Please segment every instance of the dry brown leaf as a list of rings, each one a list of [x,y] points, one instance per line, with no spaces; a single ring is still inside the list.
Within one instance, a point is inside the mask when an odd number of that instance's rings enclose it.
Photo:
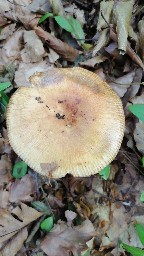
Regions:
[[[76,218],[77,214],[75,212],[68,210],[65,211],[65,216],[67,220],[67,225],[70,226],[71,226],[73,220]]]
[[[59,56],[53,49],[49,48],[49,54],[48,52],[49,61],[52,65],[53,64],[59,59]]]
[[[114,82],[109,82],[109,84],[112,88],[119,96],[119,97],[123,97],[127,90],[130,86],[133,80],[135,75],[135,71],[133,71],[125,75],[114,80]]]
[[[0,207],[3,208],[7,208],[8,207],[9,199],[9,192],[5,189],[3,190],[2,188],[0,191]]]
[[[1,154],[5,153],[10,154],[12,149],[9,143],[8,139],[3,139],[5,138],[0,137],[0,154]]]
[[[140,21],[139,21],[138,25],[140,36],[140,46],[142,54],[142,59],[144,64],[144,19]]]
[[[144,66],[142,60],[140,58],[134,51],[131,47],[129,43],[130,42],[127,42],[126,51],[126,52],[134,62],[140,66],[140,67],[144,69]],[[111,28],[110,30],[110,37],[113,41],[117,42],[118,41],[117,36],[113,30]]]
[[[73,3],[73,4],[65,8],[65,12],[69,14],[71,16],[77,17],[76,18],[80,23],[82,26],[83,28],[83,26],[86,22],[85,19],[84,10],[80,9]]]
[[[50,12],[51,11],[50,2],[49,4],[48,0],[33,0],[31,4],[28,6],[29,10],[31,10],[33,12],[38,12],[44,14],[47,12]]]
[[[114,10],[114,15],[115,21],[118,37],[118,49],[119,49],[121,54],[125,53],[126,51],[127,43],[127,39],[129,32],[129,31],[131,24],[132,13],[134,2],[133,0],[130,0],[126,1],[122,1],[116,2]]]
[[[10,202],[14,202],[17,203],[21,201],[25,202],[29,202],[33,200],[32,194],[33,196],[35,193],[35,188],[34,179],[28,174],[21,178],[23,179],[17,180],[13,183],[12,184],[10,188],[10,192],[9,199]]]
[[[27,228],[24,228],[20,231],[9,241],[8,242],[0,251],[0,255],[2,256],[6,256],[10,255],[11,256],[15,256],[16,254],[21,248],[28,235],[28,233]]]
[[[48,72],[46,71],[50,68],[50,64],[45,61],[40,61],[42,62],[34,63],[28,63],[28,64],[21,62],[18,69],[15,73],[15,82],[17,86],[17,87],[26,86],[31,86],[31,84],[29,80],[30,76],[31,76],[36,72]]]
[[[109,29],[107,28],[101,31],[97,42],[96,45],[93,50],[92,56],[94,57],[98,51],[102,48],[108,43],[109,39],[109,33],[108,35]]]
[[[113,0],[111,1],[107,1],[107,2],[104,0],[100,2],[100,6],[99,17],[97,26],[97,30],[100,31],[104,28],[105,28],[109,25],[108,24],[110,24],[111,16],[113,8],[114,2]],[[106,22],[107,20],[107,23]]]
[[[116,247],[117,245],[118,239],[119,239],[121,234],[125,231],[128,225],[129,220],[130,222],[130,217],[128,213],[126,213],[124,206],[121,204],[112,204],[111,211],[111,221],[109,227],[106,232],[106,233],[102,238],[102,242],[100,247],[102,251],[103,250],[106,248],[112,247]]]
[[[4,209],[0,209],[0,248],[2,243],[3,246],[3,243],[9,239],[22,229],[22,228],[26,226],[43,215],[43,213],[37,211],[31,207],[29,207],[26,205],[22,203],[21,204],[21,210],[18,206],[17,209],[18,210],[14,212],[16,216],[19,216],[16,218],[8,211]],[[15,213],[18,212],[18,214]]]
[[[89,66],[89,67],[93,67],[97,64],[104,62],[104,61],[108,58],[102,55],[97,55],[99,56],[96,56],[92,58],[82,62],[80,62],[80,65]]]
[[[8,39],[4,45],[4,47],[2,49],[2,59],[5,63],[6,64],[16,60],[19,60],[20,56],[20,51],[23,46],[22,43],[23,34],[23,30],[18,30],[20,31],[17,31]]]
[[[70,46],[66,43],[63,42],[59,39],[58,39],[52,35],[48,32],[44,31],[41,27],[36,27],[35,30],[37,35],[41,38],[45,40],[52,49],[53,49],[65,59],[69,61],[74,61],[79,54],[79,51]]]
[[[23,34],[25,44],[24,48],[21,52],[21,57],[23,62],[28,63],[38,62],[42,60],[42,59],[45,55],[45,51],[43,45],[41,41],[36,34],[35,31],[31,30],[29,31],[24,31],[24,36]]]
[[[48,0],[48,1],[51,5],[53,12],[55,15],[65,16],[65,11],[63,7],[62,2],[61,0]]]
[[[8,156],[7,155],[3,155],[1,156],[0,165],[0,184],[7,183],[8,183],[11,178],[11,174],[12,166],[11,162]]]
[[[3,14],[0,14],[0,27],[2,27],[8,23],[8,21],[4,16]]]
[[[8,25],[1,29],[0,37],[0,41],[1,40],[5,39],[9,37],[13,34],[15,30],[16,24],[11,24],[9,25]]]
[[[144,122],[140,121],[137,123],[136,122],[136,127],[134,131],[134,141],[135,139],[137,149],[144,155]]]
[[[25,28],[29,28],[29,25],[31,22],[36,16],[35,14],[30,11],[28,7],[31,2],[30,0],[12,0],[9,2],[7,1],[9,5],[10,9],[9,11],[5,11],[4,16],[10,20],[16,21],[17,22],[21,22],[24,26]]]
[[[94,236],[95,232],[94,228],[90,220],[86,220],[82,223],[83,224],[76,227],[70,228],[72,227],[67,227],[67,225],[63,223],[55,225],[53,229],[45,238],[42,242],[41,245],[41,249],[49,256],[57,256],[59,255],[68,256],[71,250],[75,256],[79,255],[78,254],[78,253],[84,244],[86,245],[87,240],[88,241]]]
[[[0,1],[0,13],[8,12],[10,9],[9,2],[7,0],[5,1]]]

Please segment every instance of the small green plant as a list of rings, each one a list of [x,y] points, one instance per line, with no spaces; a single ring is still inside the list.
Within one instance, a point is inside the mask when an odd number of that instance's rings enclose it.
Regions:
[[[19,161],[21,162],[17,162],[14,166],[13,169],[12,174],[14,178],[19,179],[23,177],[27,172],[27,164],[23,161]]]
[[[144,122],[144,104],[134,104],[130,106],[129,105],[129,110],[138,118],[142,121]]]
[[[54,16],[53,13],[48,13],[50,12],[46,13],[40,18],[39,23],[39,24],[43,22],[50,17],[53,17],[57,23],[60,27],[73,35],[76,39],[80,41],[80,43],[85,50],[88,50],[91,46],[90,44],[86,44],[85,41],[85,35],[81,25],[79,21],[71,16],[64,17],[62,16]]]
[[[7,106],[9,101],[9,96],[8,98],[7,94],[3,91],[8,88],[11,84],[10,82],[3,82],[5,83],[0,83],[0,108],[2,113],[5,113],[6,111]]]
[[[51,216],[47,218],[41,222],[40,227],[43,231],[49,232],[53,227],[54,223],[54,220],[52,216]]]
[[[110,174],[110,165],[107,166],[99,172],[99,173],[104,180],[107,180],[109,178]]]

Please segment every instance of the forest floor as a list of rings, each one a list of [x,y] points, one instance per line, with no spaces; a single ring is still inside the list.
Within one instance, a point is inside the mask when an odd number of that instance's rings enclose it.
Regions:
[[[23,0],[0,1],[0,106],[1,110],[0,125],[0,256],[95,256],[122,256],[127,255],[140,256],[144,255],[144,126],[144,89],[143,85],[144,53],[144,22],[142,18],[144,13],[144,1],[136,0],[121,1],[77,0]],[[68,173],[64,178],[50,180],[31,169],[17,156],[9,144],[6,122],[6,111],[9,99],[19,86],[31,86],[29,77],[36,72],[45,72],[54,67],[58,68],[73,67],[82,67],[95,73],[105,80],[122,100],[125,116],[125,135],[119,152],[114,160],[103,173],[84,178],[77,178]]]

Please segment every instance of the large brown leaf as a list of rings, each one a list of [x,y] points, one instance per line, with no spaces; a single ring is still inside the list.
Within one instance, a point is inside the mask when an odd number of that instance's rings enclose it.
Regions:
[[[35,30],[36,34],[41,38],[45,40],[52,49],[53,49],[65,59],[69,61],[74,61],[79,54],[79,51],[70,46],[66,43],[55,37],[48,32],[44,31],[41,27],[36,27]]]

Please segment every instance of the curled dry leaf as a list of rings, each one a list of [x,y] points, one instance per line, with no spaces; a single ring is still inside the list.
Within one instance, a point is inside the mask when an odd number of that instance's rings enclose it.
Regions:
[[[86,242],[88,241],[94,236],[95,232],[94,228],[90,220],[87,219],[80,225],[76,227],[70,228],[72,227],[67,227],[67,225],[63,223],[55,225],[53,229],[45,238],[42,242],[41,245],[41,249],[49,256],[57,256],[59,255],[68,256],[71,251],[74,255],[78,255],[78,253],[83,246],[84,244],[86,247]]]
[[[144,19],[140,21],[139,21],[138,25],[140,36],[140,46],[142,54],[142,59],[144,64]]]
[[[144,69],[144,66],[142,60],[140,58],[134,51],[131,47],[129,43],[130,42],[127,42],[126,51],[126,52],[134,62]],[[110,29],[110,37],[113,41],[117,42],[118,41],[117,36],[113,30],[114,29]]]
[[[29,207],[26,205],[22,203],[21,204],[21,209],[18,207],[17,206],[18,210],[17,209],[18,214],[17,215],[15,210],[15,214],[16,218],[7,210],[3,209],[0,209],[0,248],[1,246],[1,242],[2,244],[6,241],[12,237],[24,227],[28,225],[30,223],[37,219],[44,214],[42,213],[37,211],[31,207]]]
[[[23,62],[21,62],[18,69],[15,73],[15,82],[17,87],[26,86],[31,86],[31,82],[29,81],[30,75],[31,77],[34,73],[39,72],[47,72],[50,67],[50,64],[45,61],[40,61],[42,62],[33,63],[29,63],[27,64]]]
[[[108,36],[109,29],[107,28],[103,30],[102,30],[100,34],[99,38],[96,45],[93,50],[92,56],[95,56],[96,53],[108,43],[109,39],[109,34]]]
[[[116,3],[114,11],[115,20],[118,37],[118,49],[119,49],[121,54],[125,53],[126,52],[127,42],[127,38],[129,33],[129,29],[131,25],[131,20],[133,7],[134,1],[132,0],[128,0],[130,1],[120,1]]]
[[[25,46],[23,50],[21,51],[21,55],[23,62],[27,63],[31,62],[29,63],[37,62],[41,61],[45,54],[45,51],[43,45],[41,41],[36,34],[35,31],[31,30],[29,31],[24,31],[24,40]]]
[[[66,43],[63,42],[59,39],[58,39],[52,35],[48,32],[44,31],[41,27],[36,27],[35,30],[37,35],[41,38],[45,40],[52,49],[53,49],[65,59],[69,61],[74,61],[79,54],[79,51],[70,46]]]
[[[109,1],[105,2],[105,0],[104,0],[100,2],[100,6],[99,17],[97,26],[97,30],[100,31],[104,28],[106,28],[110,22],[111,18],[112,11],[113,9],[114,1]],[[107,24],[106,22],[107,20]]]
[[[17,180],[13,183],[12,184],[10,188],[10,192],[9,199],[10,202],[17,202],[15,203],[22,201],[32,201],[33,199],[34,198],[30,195],[34,195],[35,191],[35,187],[33,178],[28,174],[21,178],[23,179]]]
[[[0,255],[5,256],[12,255],[10,256],[15,256],[17,253],[21,248],[28,235],[28,233],[27,228],[24,228],[21,230],[15,235],[14,236],[0,251]]]

